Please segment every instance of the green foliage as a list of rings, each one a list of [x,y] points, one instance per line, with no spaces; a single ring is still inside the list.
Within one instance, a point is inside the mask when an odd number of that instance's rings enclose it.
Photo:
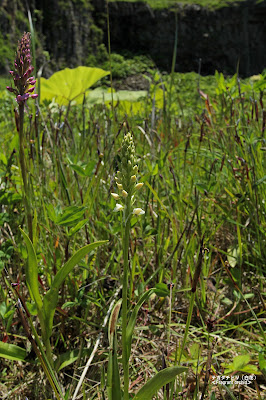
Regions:
[[[107,241],[101,241],[90,244],[78,250],[60,269],[55,276],[50,288],[42,300],[39,291],[38,274],[37,257],[33,246],[27,234],[21,230],[27,247],[28,254],[28,258],[26,270],[26,276],[27,284],[33,300],[35,303],[38,311],[38,315],[42,326],[42,335],[47,346],[47,340],[49,340],[52,332],[53,324],[53,319],[56,307],[57,307],[59,290],[63,282],[71,271],[83,257],[96,248]]]
[[[135,56],[132,58],[126,57],[120,54],[112,53],[111,56],[112,75],[114,79],[122,79],[128,76],[142,73],[151,71],[153,67],[154,69],[154,64],[151,59],[143,55],[139,56]],[[111,61],[107,60],[102,64],[102,68],[109,70],[110,68],[110,62]]]
[[[247,354],[243,355],[236,356],[233,360],[233,362],[229,364],[223,363],[223,367],[225,368],[225,374],[229,374],[237,372],[241,372],[249,374],[260,374],[256,366],[253,365],[249,363],[250,361],[250,356]]]

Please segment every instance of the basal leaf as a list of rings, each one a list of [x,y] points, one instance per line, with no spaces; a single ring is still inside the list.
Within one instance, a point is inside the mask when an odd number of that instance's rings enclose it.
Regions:
[[[80,221],[77,224],[71,228],[67,234],[68,237],[70,237],[75,233],[79,231],[89,220],[90,219],[85,219]]]
[[[77,174],[83,177],[86,177],[87,176],[85,171],[84,168],[83,169],[80,165],[70,164],[70,168],[74,170]]]
[[[235,371],[239,371],[240,370],[249,363],[250,359],[250,357],[247,353],[246,355],[240,355],[235,357],[233,361],[233,367]]]
[[[36,304],[38,310],[42,309],[42,300],[39,292],[38,273],[38,267],[36,254],[31,241],[27,234],[21,229],[20,230],[26,243],[26,245],[28,253],[28,259],[26,265],[26,280],[31,294]]]
[[[42,310],[43,312],[46,329],[46,340],[51,336],[53,324],[53,319],[57,305],[59,289],[62,284],[64,280],[67,276],[82,258],[90,252],[99,246],[107,242],[108,241],[99,241],[90,244],[84,247],[79,250],[65,263],[57,273],[48,292],[45,295],[43,301],[43,306]]]
[[[121,400],[121,391],[119,369],[117,351],[117,346],[116,325],[122,301],[121,298],[115,305],[110,316],[108,330],[108,335],[110,348],[109,353],[108,361],[107,380],[107,386],[108,400]]]
[[[71,226],[73,225],[82,219],[86,207],[70,206],[65,209],[61,215],[57,216],[56,221],[55,221],[58,225],[67,226]]]
[[[76,361],[78,359],[79,355],[83,357],[88,356],[91,354],[91,350],[90,348],[86,348],[81,351],[81,355],[80,353],[80,349],[75,349],[59,355],[55,363],[55,368],[57,372],[70,365]]]
[[[26,350],[18,346],[0,341],[0,357],[11,360],[22,361],[26,358],[27,353]]]
[[[144,385],[138,392],[134,398],[134,400],[151,400],[153,395],[162,387],[172,381],[176,376],[177,375],[187,371],[189,369],[185,367],[181,367],[175,366],[174,367],[170,367],[162,370],[159,372],[145,384]]]
[[[155,285],[155,289],[154,291],[157,296],[162,297],[166,297],[170,295],[170,292],[167,285],[164,283],[159,283]]]
[[[52,284],[51,288],[55,288],[59,289],[64,280],[71,271],[80,260],[91,251],[100,246],[108,242],[107,240],[103,240],[105,241],[100,241],[92,243],[78,250],[61,268],[57,273]]]
[[[130,356],[132,339],[133,332],[136,322],[137,315],[139,310],[142,305],[149,297],[154,291],[153,287],[152,289],[150,289],[142,295],[133,310],[127,326],[126,333],[127,354],[127,362]]]
[[[264,372],[265,371],[266,373],[266,359],[263,354],[264,353],[259,353],[259,365],[260,369]]]

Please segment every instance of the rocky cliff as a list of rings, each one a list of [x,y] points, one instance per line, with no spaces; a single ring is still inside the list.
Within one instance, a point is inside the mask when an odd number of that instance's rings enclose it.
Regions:
[[[92,5],[90,0],[17,0],[11,1],[3,0],[0,6],[0,73],[4,73],[10,69],[10,64],[12,65],[14,54],[18,41],[24,30],[29,31],[28,11],[30,11],[36,33],[37,41],[37,51],[36,55],[38,68],[44,66],[44,73],[47,77],[53,72],[58,69],[66,67],[73,67],[86,64],[88,56],[97,54],[99,48],[103,39],[103,31],[95,25],[92,16]],[[1,48],[1,44],[5,46],[5,54]]]
[[[153,10],[144,3],[129,3],[125,2],[109,4],[111,39],[112,51],[119,51],[128,50],[134,53],[149,54],[159,67],[170,71],[172,60],[176,28],[177,30],[177,48],[176,71],[184,72],[189,71],[198,71],[200,61],[201,59],[201,73],[206,74],[211,74],[218,70],[228,74],[235,74],[239,61],[239,71],[242,76],[247,76],[261,72],[266,66],[266,1],[246,1],[216,10],[205,9],[197,5],[184,5],[180,3],[172,10]],[[102,1],[94,0],[95,9],[103,7]]]
[[[238,63],[241,76],[246,76],[259,73],[266,67],[266,50],[265,46],[266,30],[266,0],[258,2],[250,0],[216,10],[211,10],[195,5],[184,5],[178,2],[174,9],[153,10],[143,2],[133,3],[122,2],[109,4],[111,40],[112,51],[149,55],[159,67],[169,71],[171,67],[176,32],[177,34],[177,46],[176,71],[198,71],[200,63],[202,75],[213,73],[216,69],[227,74],[236,73]],[[106,0],[2,0],[0,7],[0,74],[10,69],[17,42],[24,30],[29,30],[27,19],[27,3],[37,32],[37,63],[38,67],[45,63],[47,67],[44,71],[46,76],[57,69],[67,66],[71,67],[90,63],[93,57],[96,61],[106,54],[102,41],[107,47]],[[49,53],[50,61],[46,63],[43,50]]]

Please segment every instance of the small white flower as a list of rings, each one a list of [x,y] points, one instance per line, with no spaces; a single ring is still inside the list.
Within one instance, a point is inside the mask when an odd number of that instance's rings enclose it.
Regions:
[[[133,211],[133,215],[138,215],[136,216],[141,215],[145,214],[145,211],[140,208],[134,208]]]
[[[117,184],[118,189],[122,190],[123,188],[122,184],[118,183]]]
[[[124,207],[120,204],[116,204],[116,206],[113,211],[116,212],[123,210]]]
[[[120,198],[118,194],[116,193],[111,193],[111,196],[116,200],[118,200]]]
[[[129,195],[128,194],[124,189],[122,192],[123,197],[125,198]]]
[[[136,182],[136,178],[137,180],[136,175],[132,175],[134,176],[131,176],[131,182]]]
[[[144,184],[145,183],[138,183],[135,187],[136,191],[137,190],[141,189]]]

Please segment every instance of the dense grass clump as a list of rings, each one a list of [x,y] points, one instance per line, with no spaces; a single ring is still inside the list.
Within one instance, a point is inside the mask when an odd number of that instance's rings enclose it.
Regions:
[[[147,76],[148,90],[139,97],[117,97],[109,91],[88,91],[79,105],[74,99],[65,106],[40,98],[40,104],[28,103],[24,118],[25,152],[32,216],[32,242],[27,235],[28,231],[23,196],[23,182],[19,160],[19,144],[13,108],[16,104],[10,93],[0,92],[1,113],[0,198],[1,207],[0,296],[1,338],[0,355],[8,355],[1,363],[1,398],[28,398],[50,399],[52,391],[65,399],[77,398],[75,389],[87,362],[86,378],[80,381],[80,391],[85,398],[97,399],[115,392],[110,382],[118,382],[112,373],[117,370],[121,377],[121,395],[125,382],[131,397],[144,398],[143,384],[159,370],[167,370],[171,380],[159,375],[164,389],[155,385],[158,399],[187,397],[216,399],[248,397],[262,398],[265,371],[265,336],[263,324],[265,309],[266,222],[265,134],[266,124],[265,99],[265,74],[241,81],[236,76],[226,79],[218,71],[214,77],[200,77],[196,74],[174,74],[170,77],[150,70]],[[218,377],[229,377],[233,382],[236,376],[252,376],[252,383],[244,385],[220,385],[214,380]],[[130,169],[128,189],[118,172],[126,168],[125,159],[128,153],[138,167]],[[36,285],[29,276],[28,255],[35,264]],[[134,145],[134,157],[125,150],[124,138]],[[126,202],[132,186],[135,204]],[[132,345],[126,334],[126,327],[132,327]],[[119,313],[123,285],[123,318]],[[34,352],[34,341],[41,354],[39,359]],[[38,295],[48,309],[41,309]],[[49,306],[55,315],[49,319]],[[106,316],[111,316],[108,329]],[[125,267],[127,271],[125,290]]]

